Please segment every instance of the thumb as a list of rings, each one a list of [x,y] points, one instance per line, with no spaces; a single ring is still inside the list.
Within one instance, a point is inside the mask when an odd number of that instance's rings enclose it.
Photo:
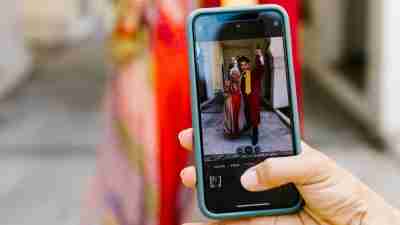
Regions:
[[[294,183],[296,186],[319,182],[326,179],[331,176],[334,170],[335,164],[333,161],[323,154],[304,144],[302,144],[303,152],[299,155],[288,157],[270,158],[255,166],[246,171],[241,178],[241,182],[244,188],[250,191],[262,191],[284,185],[290,183]]]

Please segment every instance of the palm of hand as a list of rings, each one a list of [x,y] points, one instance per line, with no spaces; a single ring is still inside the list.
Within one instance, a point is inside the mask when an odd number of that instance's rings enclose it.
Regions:
[[[278,225],[337,225],[362,224],[367,215],[368,207],[367,201],[368,197],[376,195],[357,179],[345,170],[340,167],[333,161],[323,154],[303,144],[303,150],[302,154],[293,157],[275,158],[268,159],[250,170],[256,171],[259,180],[256,186],[245,186],[244,175],[241,180],[245,188],[251,191],[258,191],[265,190],[283,185],[289,183],[294,183],[305,201],[306,205],[302,211],[296,214],[271,217],[266,217],[250,218],[232,221],[218,221],[217,224],[232,225],[267,225],[271,224]],[[196,175],[194,167],[188,167],[181,172],[182,182],[189,187],[194,188],[196,183]],[[192,134],[190,130],[187,138],[180,137],[181,143],[185,148],[191,150],[192,146]]]
[[[215,224],[234,225],[345,225],[354,224],[361,225],[367,211],[367,205],[363,197],[362,193],[364,193],[363,186],[361,183],[341,168],[334,168],[338,173],[335,175],[324,176],[322,171],[313,171],[320,175],[311,183],[299,185],[298,188],[306,203],[306,205],[302,211],[296,214],[268,217],[259,217],[244,219],[233,221],[219,221]]]

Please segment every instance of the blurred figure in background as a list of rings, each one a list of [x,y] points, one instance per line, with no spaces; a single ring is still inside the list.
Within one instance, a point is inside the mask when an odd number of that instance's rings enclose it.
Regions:
[[[0,10],[0,14],[5,18],[0,23],[0,49],[2,49],[0,57],[0,98],[1,98],[29,74],[32,66],[32,57],[24,41],[23,32],[21,28],[21,14],[17,9],[18,2],[13,1],[7,1],[2,3]]]
[[[120,225],[135,224],[141,225],[150,224],[177,225],[183,217],[191,213],[187,206],[191,195],[180,186],[179,172],[186,164],[188,160],[186,153],[181,148],[176,137],[180,130],[191,126],[188,59],[185,38],[185,21],[187,14],[197,6],[205,7],[243,3],[256,3],[256,1],[226,1],[207,0],[201,1],[175,0],[146,1],[142,0],[120,0],[116,2],[117,22],[110,41],[111,53],[114,64],[113,74],[105,101],[107,124],[104,141],[99,148],[97,160],[97,174],[93,179],[86,203],[86,208],[82,216],[82,225],[101,224]],[[260,1],[260,3],[282,3],[292,17],[292,25],[296,24],[298,1],[277,0],[273,1]],[[298,58],[295,52],[295,64],[299,73]]]

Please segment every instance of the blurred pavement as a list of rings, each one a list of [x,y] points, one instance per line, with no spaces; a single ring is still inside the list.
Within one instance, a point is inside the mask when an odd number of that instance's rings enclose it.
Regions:
[[[105,75],[102,42],[85,43],[81,46],[70,49],[53,50],[48,53],[40,53],[38,57],[39,62],[29,81],[25,82],[7,98],[0,102],[0,224],[8,225],[39,224],[79,224],[79,217],[81,200],[88,176],[94,173],[95,161],[95,147],[98,142],[101,131],[98,112],[101,106],[101,98],[103,94]]]
[[[242,133],[240,138],[230,139],[224,136],[224,113],[202,113],[202,126],[204,130],[203,134],[204,148],[204,155],[233,154],[237,154],[237,148],[240,147],[251,146],[251,130]],[[263,110],[260,114],[261,122],[259,128],[259,141],[258,146],[261,147],[261,153],[279,151],[286,151],[291,149],[291,141],[292,137],[289,128],[283,123],[275,112]]]

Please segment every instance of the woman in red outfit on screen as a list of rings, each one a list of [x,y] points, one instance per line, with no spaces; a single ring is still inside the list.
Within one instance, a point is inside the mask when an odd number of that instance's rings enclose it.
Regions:
[[[233,64],[234,64],[233,68],[229,71],[229,79],[225,81],[225,95],[226,95],[224,111],[225,115],[225,119],[224,123],[225,123],[224,129],[225,135],[231,138],[236,138],[240,136],[240,133],[244,125],[245,118],[244,117],[244,106],[243,97],[241,89],[241,76],[236,59],[233,59]]]

